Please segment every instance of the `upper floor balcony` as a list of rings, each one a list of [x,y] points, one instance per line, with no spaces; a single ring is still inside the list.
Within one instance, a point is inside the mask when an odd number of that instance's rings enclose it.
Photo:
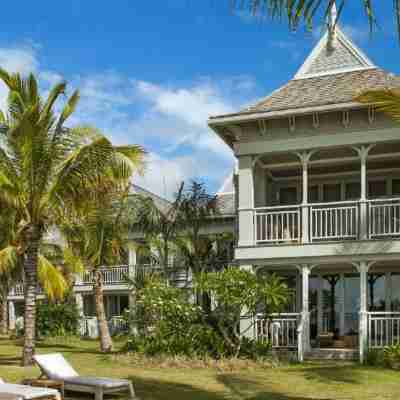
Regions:
[[[239,225],[238,248],[261,247],[283,245],[298,245],[319,243],[400,239],[400,142],[334,147],[330,149],[280,153],[239,157],[238,203]],[[241,259],[239,250],[235,256]]]

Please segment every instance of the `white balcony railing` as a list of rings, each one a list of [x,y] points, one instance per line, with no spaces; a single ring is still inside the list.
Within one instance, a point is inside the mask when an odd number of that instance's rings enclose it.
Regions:
[[[386,346],[396,345],[400,343],[400,312],[368,312],[368,344],[370,348],[382,348]]]
[[[369,200],[369,234],[370,238],[375,238],[400,235],[400,199],[383,199],[379,200]]]
[[[306,205],[278,206],[259,208],[254,209],[254,244],[282,244],[312,242],[366,239],[374,239],[394,237],[400,237],[400,198],[392,198],[390,199],[372,199],[365,202],[357,201],[350,201],[326,203],[315,203]],[[307,240],[303,235],[304,231],[308,233]]]
[[[296,313],[283,313],[281,314],[274,314],[269,318],[265,319],[264,316],[258,315],[256,318],[254,327],[255,331],[255,337],[259,340],[270,342],[273,348],[297,348],[297,331],[300,314]]]
[[[316,204],[310,205],[311,225],[310,230],[311,232],[310,237],[312,241],[319,240],[355,239],[358,237],[359,225],[359,210],[358,203],[350,202],[340,202],[342,203]]]
[[[122,265],[120,266],[114,266],[101,269],[102,278],[103,284],[110,285],[115,284],[119,284],[125,282],[127,277],[129,273],[129,265]],[[94,271],[85,271],[80,277],[79,281],[83,284],[92,284],[94,279]]]
[[[300,208],[291,206],[289,207],[277,207],[256,209],[255,217],[256,221],[255,225],[256,231],[256,242],[259,243],[280,243],[296,241],[300,240]]]

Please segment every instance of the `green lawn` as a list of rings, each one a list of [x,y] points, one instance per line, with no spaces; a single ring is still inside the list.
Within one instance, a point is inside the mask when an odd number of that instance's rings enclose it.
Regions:
[[[260,367],[233,372],[219,371],[213,368],[184,368],[151,366],[141,367],[123,357],[120,361],[114,356],[105,356],[98,353],[96,342],[86,341],[68,341],[62,344],[40,344],[37,352],[62,352],[80,373],[127,378],[133,380],[140,399],[171,400],[220,400],[233,399],[272,400],[294,400],[317,399],[321,400],[354,399],[360,400],[399,399],[400,393],[400,372],[363,367],[353,364],[327,362],[323,363],[309,363],[302,366],[294,365],[265,369]],[[25,377],[38,376],[37,368],[23,368],[19,366],[20,346],[16,341],[0,340],[0,376],[6,380],[16,382]]]

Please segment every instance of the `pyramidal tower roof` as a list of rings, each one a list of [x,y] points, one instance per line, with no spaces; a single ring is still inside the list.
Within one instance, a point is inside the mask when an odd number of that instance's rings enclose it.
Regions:
[[[233,118],[237,120],[250,118],[248,114],[261,114],[263,119],[274,118],[286,115],[292,115],[341,108],[361,107],[354,100],[355,96],[361,92],[368,90],[375,90],[391,88],[400,88],[400,78],[377,67],[351,40],[340,28],[336,19],[336,8],[333,7],[327,23],[327,30],[317,44],[293,78],[284,85],[256,103],[239,112],[227,115],[211,117],[208,124],[229,122]]]
[[[295,75],[294,79],[302,79],[340,73],[358,71],[377,68],[368,58],[337,26],[335,29],[335,37],[331,39],[331,34],[328,29],[324,35]]]

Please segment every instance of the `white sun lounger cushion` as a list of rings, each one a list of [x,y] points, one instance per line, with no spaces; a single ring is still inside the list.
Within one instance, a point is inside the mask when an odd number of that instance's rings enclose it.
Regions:
[[[52,353],[54,354],[36,355],[35,354],[34,358],[39,365],[42,370],[50,379],[59,380],[64,380],[67,378],[80,376],[65,359],[62,354],[58,353]]]
[[[36,387],[32,387],[27,385],[23,385],[7,383],[0,383],[0,393],[7,393],[18,396],[24,400],[30,400],[53,396],[56,400],[61,400],[61,395],[57,390],[53,389]]]

